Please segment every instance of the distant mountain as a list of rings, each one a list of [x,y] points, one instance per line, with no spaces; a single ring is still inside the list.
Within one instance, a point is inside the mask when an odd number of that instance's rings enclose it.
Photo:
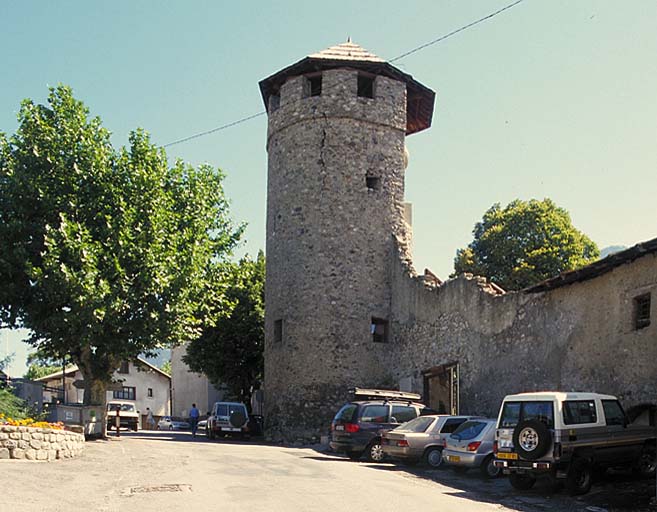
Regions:
[[[146,357],[142,356],[146,361],[159,368],[161,368],[164,362],[171,360],[171,349],[160,349],[155,357]]]
[[[602,249],[601,249],[600,253],[600,257],[601,259],[606,257],[610,255],[621,251],[627,249],[627,247],[622,245],[615,245],[613,246],[609,246]]]

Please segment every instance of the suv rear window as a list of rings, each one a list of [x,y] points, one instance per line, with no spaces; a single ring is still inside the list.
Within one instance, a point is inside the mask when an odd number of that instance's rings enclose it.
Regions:
[[[362,412],[360,421],[366,423],[370,422],[375,423],[386,423],[388,416],[388,406],[384,405],[369,405],[364,407]]]
[[[396,423],[404,423],[413,419],[417,417],[417,412],[415,408],[410,406],[398,406],[392,405],[392,412],[391,416],[396,420]]]
[[[522,401],[516,402],[510,401],[504,403],[502,415],[500,422],[499,428],[515,428],[519,422],[533,420],[543,421],[549,428],[554,428],[554,418],[553,405],[552,401]]]
[[[462,440],[469,440],[473,439],[479,435],[484,429],[488,423],[481,421],[471,420],[463,423],[452,433],[450,437],[455,439]]]
[[[334,421],[343,421],[348,423],[353,422],[355,417],[355,413],[357,409],[357,404],[346,404],[339,410],[334,418]]]

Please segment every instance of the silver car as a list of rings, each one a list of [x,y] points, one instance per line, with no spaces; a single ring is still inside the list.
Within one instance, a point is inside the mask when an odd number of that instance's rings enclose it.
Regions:
[[[459,426],[447,439],[446,445],[443,451],[443,460],[457,470],[464,471],[471,468],[479,468],[485,478],[494,478],[500,475],[501,469],[495,466],[493,448],[496,430],[496,419],[472,419]]]
[[[169,416],[165,416],[158,422],[157,427],[158,430],[185,430],[190,428],[190,424],[188,422],[175,419]]]
[[[472,417],[468,416],[426,415],[413,419],[382,435],[382,448],[385,455],[408,464],[414,464],[421,460],[431,467],[437,468],[443,463],[442,452],[447,436],[453,432],[462,424]]]

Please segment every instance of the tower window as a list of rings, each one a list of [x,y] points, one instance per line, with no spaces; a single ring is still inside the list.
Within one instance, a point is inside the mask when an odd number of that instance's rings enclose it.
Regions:
[[[380,343],[387,343],[389,340],[389,336],[388,321],[384,319],[372,317],[371,322],[371,333],[373,342]]]
[[[306,77],[306,80],[304,86],[304,94],[306,97],[319,96],[321,95],[322,87],[322,78],[321,74]]]
[[[374,98],[374,77],[358,74],[358,84],[357,93],[358,97]]]
[[[376,191],[380,189],[380,177],[371,176],[367,176],[366,179],[366,185],[368,190]]]
[[[644,328],[650,325],[651,295],[652,294],[648,293],[634,298],[634,329],[637,330]]]
[[[274,343],[280,343],[282,342],[283,334],[283,319],[279,319],[274,321]]]

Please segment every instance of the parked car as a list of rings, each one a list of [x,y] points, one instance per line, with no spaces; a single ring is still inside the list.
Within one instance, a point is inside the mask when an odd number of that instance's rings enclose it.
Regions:
[[[202,420],[198,421],[197,426],[198,432],[206,433],[205,432],[205,431],[207,427],[207,419]]]
[[[385,455],[408,464],[413,464],[421,461],[434,468],[441,466],[443,461],[442,453],[446,438],[471,416],[427,415],[418,417],[382,435],[382,449]]]
[[[404,423],[417,418],[426,407],[423,403],[416,402],[421,398],[418,394],[397,391],[355,388],[354,392],[355,398],[361,398],[346,404],[336,413],[331,425],[331,437],[330,446],[335,452],[344,453],[353,460],[359,460],[364,453],[370,461],[379,462],[386,458],[382,448],[382,435]]]
[[[213,439],[218,436],[228,435],[235,436],[239,436],[245,438],[249,438],[249,416],[245,404],[236,402],[216,402],[213,406],[211,413],[207,420],[206,429],[206,434],[209,439]]]
[[[135,404],[130,402],[112,401],[107,403],[107,428],[110,429],[116,428],[116,417],[118,413],[120,423],[120,427],[138,431],[139,427],[139,414],[135,407]]]
[[[158,421],[157,428],[159,430],[185,430],[190,428],[190,424],[188,422],[181,420],[169,416],[165,416]]]
[[[496,419],[478,418],[469,420],[461,424],[447,439],[443,454],[444,461],[458,470],[465,471],[472,468],[479,468],[483,476],[487,478],[495,478],[499,476],[502,470],[494,465],[494,445],[496,429]]]
[[[497,427],[495,464],[508,474],[513,488],[525,490],[532,487],[539,475],[547,475],[556,482],[563,479],[570,494],[583,494],[589,491],[595,472],[614,467],[634,468],[639,474],[654,476],[657,460],[655,445],[655,428],[647,425],[630,425],[617,397],[593,393],[539,392],[510,395],[505,397],[501,406]]]

